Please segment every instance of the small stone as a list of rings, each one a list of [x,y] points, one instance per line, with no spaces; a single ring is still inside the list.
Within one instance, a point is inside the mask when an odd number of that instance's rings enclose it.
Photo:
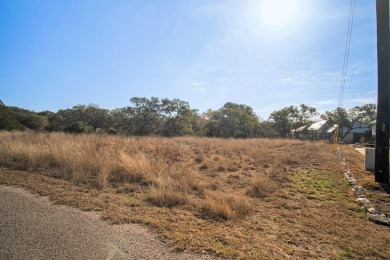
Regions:
[[[359,185],[356,185],[353,189],[354,192],[357,197],[365,197],[365,195],[363,187]]]
[[[352,178],[348,180],[350,185],[353,186],[357,186],[358,185],[357,181],[353,178]]]
[[[366,208],[367,212],[370,214],[375,215],[379,215],[380,213],[380,211],[372,207],[368,207],[370,208]]]
[[[369,220],[375,223],[383,225],[390,226],[390,219],[383,216],[384,215],[369,214]]]
[[[360,198],[356,199],[357,203],[361,206],[366,206],[371,204],[371,202],[366,198]]]

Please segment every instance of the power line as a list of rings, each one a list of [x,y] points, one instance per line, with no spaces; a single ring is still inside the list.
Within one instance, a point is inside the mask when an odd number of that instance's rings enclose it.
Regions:
[[[356,0],[351,0],[350,11],[349,18],[347,35],[345,49],[344,57],[344,61],[341,79],[340,89],[339,98],[339,107],[342,107],[344,93],[346,76],[347,72],[349,57],[350,47],[352,32],[354,17]]]

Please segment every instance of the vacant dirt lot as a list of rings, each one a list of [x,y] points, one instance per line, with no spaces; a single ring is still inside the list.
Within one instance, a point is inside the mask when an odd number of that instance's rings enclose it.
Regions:
[[[204,252],[228,258],[256,259],[263,258],[345,258],[386,259],[390,254],[390,231],[388,227],[379,226],[368,221],[365,211],[357,206],[352,192],[340,171],[340,165],[333,146],[326,143],[309,141],[256,139],[244,140],[196,138],[125,138],[108,136],[20,133],[2,133],[0,141],[0,183],[11,185],[21,185],[40,194],[49,196],[54,202],[92,211],[98,211],[102,218],[112,223],[139,223],[149,228],[161,239],[179,251]],[[390,198],[385,186],[374,183],[372,174],[363,170],[363,156],[351,147],[345,146],[343,150],[357,179],[366,187],[369,198],[387,213]]]

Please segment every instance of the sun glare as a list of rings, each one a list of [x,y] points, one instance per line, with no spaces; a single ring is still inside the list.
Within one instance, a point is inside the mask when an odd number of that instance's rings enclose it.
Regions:
[[[299,14],[299,10],[298,5],[296,0],[261,0],[259,7],[259,15],[261,26],[267,29],[273,29],[282,30],[287,29],[292,22],[297,18]]]

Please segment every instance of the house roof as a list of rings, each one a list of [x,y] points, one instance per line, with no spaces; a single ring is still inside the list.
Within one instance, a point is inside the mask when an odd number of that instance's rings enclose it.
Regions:
[[[315,131],[319,130],[319,129],[327,123],[327,120],[323,120],[321,121],[320,121],[309,126],[308,130]]]
[[[297,129],[298,132],[305,130],[305,128],[309,127],[306,125],[304,126],[302,126]]]
[[[296,132],[301,132],[307,128],[309,126],[307,125],[303,126],[302,126],[296,129],[297,130],[293,129],[289,132],[295,133]]]
[[[366,132],[367,132],[367,131],[369,128],[370,127],[365,124],[362,124],[356,123],[353,125],[353,129],[349,132],[352,133],[362,134]],[[346,127],[344,131],[347,131]]]
[[[351,129],[350,132],[351,133],[356,133],[360,134],[361,133],[365,133],[369,128],[370,127],[365,124],[354,123],[352,131]],[[325,126],[328,121],[327,120],[324,120],[314,123],[307,128],[307,130],[312,131],[318,131],[322,128],[321,127]],[[338,126],[337,124],[334,124],[332,127],[321,130],[322,131],[327,133],[331,133],[335,131]],[[347,127],[343,127],[343,131],[345,132],[349,130],[348,129]],[[297,131],[301,131],[299,127],[297,130]]]
[[[330,133],[331,133],[335,131],[338,126],[336,123],[334,126],[330,128],[325,132]]]

